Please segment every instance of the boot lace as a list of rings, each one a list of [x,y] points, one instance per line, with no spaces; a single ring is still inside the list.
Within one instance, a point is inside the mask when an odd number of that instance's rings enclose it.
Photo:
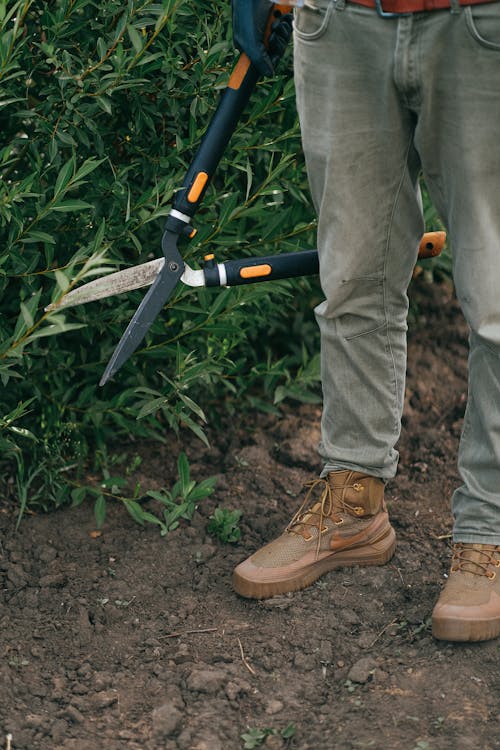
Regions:
[[[481,576],[485,576],[492,581],[496,576],[496,571],[491,570],[491,566],[500,568],[500,546],[493,546],[485,548],[480,548],[479,545],[474,545],[462,543],[457,543],[454,547],[451,568],[452,573],[462,570],[468,572]]]
[[[308,542],[313,536],[306,531],[309,526],[318,530],[316,545],[316,555],[319,554],[322,534],[327,531],[329,527],[322,524],[326,518],[330,518],[334,524],[339,525],[343,524],[343,519],[338,512],[343,510],[354,516],[361,516],[365,510],[360,506],[351,505],[344,500],[342,491],[350,487],[358,491],[364,488],[359,482],[338,484],[333,484],[324,478],[318,478],[303,484],[307,492],[301,505],[286,528],[287,532],[302,536]],[[320,491],[319,500],[313,504],[311,498]]]

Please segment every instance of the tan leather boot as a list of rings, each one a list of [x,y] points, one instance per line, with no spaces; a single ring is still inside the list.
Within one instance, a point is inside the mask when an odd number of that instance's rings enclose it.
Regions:
[[[459,543],[454,546],[454,550],[449,578],[434,608],[432,616],[432,631],[435,638],[452,641],[479,641],[491,639],[500,636],[500,546],[480,544],[469,544]]]
[[[392,557],[395,547],[395,532],[390,524],[384,500],[384,485],[381,480],[354,471],[337,471],[329,474],[327,479],[317,479],[307,484],[308,492],[304,501],[283,534],[237,566],[233,574],[233,586],[240,595],[251,598],[265,598],[305,588],[325,573],[336,568],[357,565],[381,565]],[[318,499],[313,502],[313,497],[319,493]]]

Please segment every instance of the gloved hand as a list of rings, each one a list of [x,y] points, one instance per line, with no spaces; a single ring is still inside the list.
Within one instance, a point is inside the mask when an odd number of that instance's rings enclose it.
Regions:
[[[279,16],[272,25],[267,49],[264,43],[264,37],[272,7],[270,0],[231,0],[233,29],[233,40],[236,48],[247,54],[253,64],[262,75],[273,75],[274,71],[272,60],[273,55],[281,56],[289,40],[292,30],[292,16],[288,14]]]

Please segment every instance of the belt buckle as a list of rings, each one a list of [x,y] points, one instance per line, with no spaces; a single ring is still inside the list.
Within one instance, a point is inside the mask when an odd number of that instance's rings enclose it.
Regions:
[[[382,18],[395,18],[404,17],[412,14],[408,12],[401,13],[393,12],[388,12],[384,10],[382,4],[382,0],[375,0],[375,7],[378,15]]]

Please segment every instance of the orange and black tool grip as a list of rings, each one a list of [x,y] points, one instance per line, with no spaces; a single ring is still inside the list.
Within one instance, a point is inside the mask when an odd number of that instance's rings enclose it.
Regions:
[[[297,252],[268,256],[230,260],[220,264],[223,268],[222,274],[218,264],[209,261],[204,267],[205,280],[206,286],[235,286],[279,279],[284,279],[307,275],[316,275],[319,270],[318,255],[317,250],[306,250]]]
[[[198,149],[185,177],[182,187],[176,193],[173,205],[174,210],[191,217],[195,214],[231,137],[256,85],[260,75],[246,54],[241,53],[231,75],[227,87],[223,92],[218,106],[209,124]],[[271,25],[279,15],[287,11],[287,6],[273,6],[270,14],[269,33]],[[176,231],[174,227],[169,227],[169,223],[173,220],[169,217],[166,228]],[[273,63],[277,62],[273,57]]]

